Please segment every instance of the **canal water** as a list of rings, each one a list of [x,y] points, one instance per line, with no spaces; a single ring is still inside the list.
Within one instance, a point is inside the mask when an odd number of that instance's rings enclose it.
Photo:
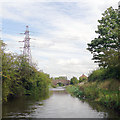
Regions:
[[[12,100],[5,104],[3,104],[3,118],[114,118],[119,117],[119,115],[111,111],[109,111],[102,107],[93,103],[89,103],[82,101],[77,98],[72,96],[68,93],[66,92],[65,88],[59,87],[58,88],[54,88],[50,89],[50,91],[49,95],[41,97],[36,99],[30,96],[23,96],[19,98],[12,99]]]

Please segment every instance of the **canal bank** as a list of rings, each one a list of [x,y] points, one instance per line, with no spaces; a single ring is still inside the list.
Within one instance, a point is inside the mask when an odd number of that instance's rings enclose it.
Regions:
[[[72,95],[80,99],[81,100],[82,100],[89,103],[89,104],[93,104],[92,106],[94,107],[95,104],[102,107],[104,111],[105,108],[105,110],[109,109],[114,113],[116,114],[116,117],[119,117],[120,111],[120,103],[119,88],[118,90],[119,86],[119,82],[114,80],[115,81],[111,80],[105,80],[107,81],[98,82],[100,81],[94,82],[87,82],[84,84],[75,85],[71,85],[67,87],[67,91]]]
[[[90,103],[90,104],[77,98],[72,96],[67,92],[66,92],[65,88],[60,87],[58,88],[50,89],[49,95],[48,96],[44,96],[38,99],[33,98],[29,96],[24,96],[20,97],[8,102],[8,103],[3,105],[3,118],[110,118],[108,117],[112,118],[116,117],[116,114],[109,112],[111,111],[103,110],[99,105],[100,110],[96,109],[98,106],[94,104]],[[93,105],[95,107],[90,107]]]

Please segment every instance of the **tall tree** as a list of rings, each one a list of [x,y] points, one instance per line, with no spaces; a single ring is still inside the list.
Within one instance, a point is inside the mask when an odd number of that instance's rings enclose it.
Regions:
[[[93,60],[99,64],[99,66],[101,66],[105,68],[114,67],[116,67],[118,70],[120,67],[120,42],[119,33],[119,29],[120,25],[119,27],[120,22],[118,18],[118,9],[114,9],[111,7],[109,8],[102,14],[103,16],[101,20],[98,20],[99,24],[98,26],[98,30],[96,31],[95,31],[98,35],[98,37],[91,41],[92,42],[88,44],[88,46],[87,50],[89,50],[93,55]]]

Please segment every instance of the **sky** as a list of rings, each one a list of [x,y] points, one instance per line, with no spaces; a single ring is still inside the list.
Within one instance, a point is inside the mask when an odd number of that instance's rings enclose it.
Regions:
[[[23,41],[25,36],[20,33],[24,33],[27,25],[29,26],[30,36],[30,43],[31,47],[32,61],[37,63],[39,70],[43,70],[46,73],[50,74],[51,77],[66,76],[70,79],[74,76],[78,78],[83,74],[88,75],[94,70],[98,68],[98,65],[94,63],[92,59],[92,55],[87,49],[87,43],[89,43],[98,35],[94,32],[97,30],[97,25],[99,25],[98,20],[100,20],[104,11],[111,6],[115,9],[118,8],[118,4],[119,0],[53,0],[12,0],[12,2],[9,0],[0,0],[0,29],[2,32],[1,39],[7,44],[6,48],[6,52],[11,52],[15,53],[20,54],[22,50],[20,47],[23,47],[23,43],[17,41]]]

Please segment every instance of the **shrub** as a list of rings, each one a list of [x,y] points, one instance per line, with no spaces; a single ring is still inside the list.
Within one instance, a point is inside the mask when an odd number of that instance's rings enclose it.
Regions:
[[[95,70],[89,75],[88,79],[89,83],[91,81],[102,81],[108,78],[107,69],[101,68],[97,70]]]

